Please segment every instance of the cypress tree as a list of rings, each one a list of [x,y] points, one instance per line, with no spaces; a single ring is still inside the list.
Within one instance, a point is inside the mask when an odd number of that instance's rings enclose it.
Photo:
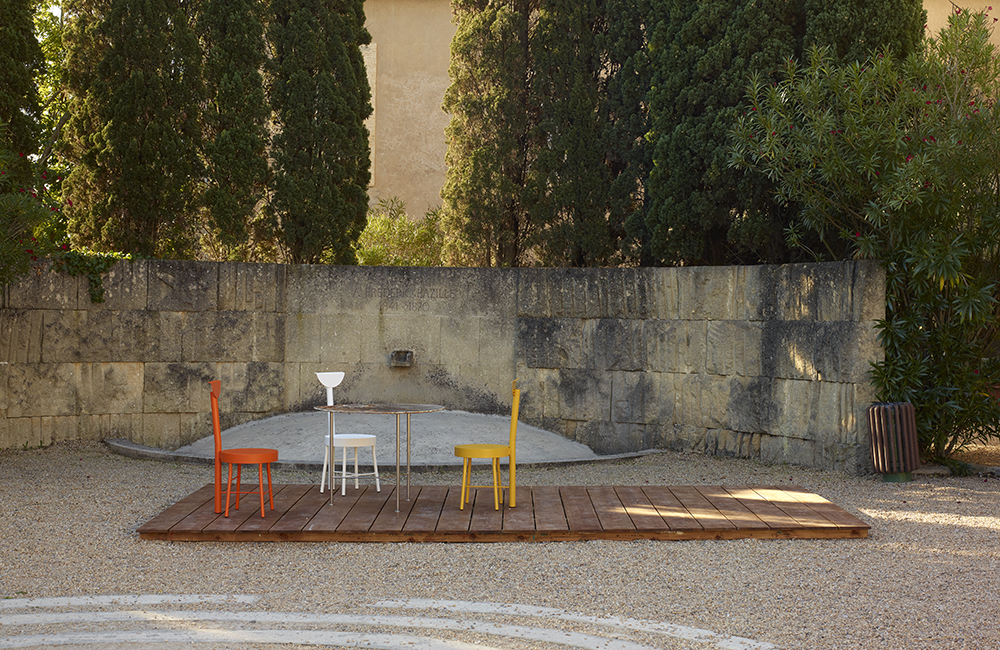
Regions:
[[[68,225],[76,244],[104,251],[120,251],[146,256],[182,257],[192,254],[190,230],[203,171],[197,155],[200,146],[199,113],[202,98],[199,44],[191,25],[196,4],[179,0],[152,0],[142,3],[112,0],[106,4],[79,2],[82,23],[73,28],[71,62],[70,78],[79,96],[72,129],[78,162],[68,180],[70,205],[67,209]],[[87,53],[100,55],[96,68],[86,61]]]
[[[658,262],[701,264],[790,260],[784,237],[795,224],[795,206],[778,206],[773,203],[771,185],[763,176],[730,168],[727,163],[728,134],[747,107],[744,90],[751,72],[776,80],[786,58],[799,58],[807,45],[832,45],[846,57],[888,42],[899,45],[898,55],[906,56],[918,42],[924,21],[920,0],[888,0],[866,4],[857,0],[799,0],[761,0],[750,4],[739,0],[710,0],[694,3],[684,0],[665,0],[654,4],[654,28],[650,48],[655,52],[653,84],[650,100],[654,165],[648,182],[649,210],[645,222],[651,253]]]
[[[369,139],[364,120],[371,114],[371,94],[360,49],[372,39],[364,26],[363,0],[342,0],[333,3],[320,0],[273,0],[267,37],[273,56],[269,64],[268,88],[277,131],[272,140],[273,175],[270,208],[280,233],[280,245],[291,263],[314,263],[323,260],[347,265],[356,261],[352,246],[365,226],[368,201],[367,188],[370,177]]]
[[[451,262],[482,266],[515,267],[528,261],[529,243],[536,229],[530,212],[540,185],[531,178],[537,147],[539,109],[531,91],[533,73],[530,46],[538,0],[452,0],[457,30],[452,42],[451,83],[444,96],[443,109],[452,116],[447,130],[446,182],[441,194],[444,201],[443,227],[447,235],[446,254]]]
[[[609,168],[611,179],[609,191],[609,225],[617,240],[621,261],[650,265],[652,261],[645,232],[645,188],[652,164],[651,148],[647,146],[646,137],[650,129],[648,95],[651,85],[648,43],[651,0],[605,0],[608,25],[603,49],[607,60],[607,80],[601,107],[602,138],[605,144],[605,161]]]
[[[218,246],[218,258],[246,261],[256,259],[261,250],[274,242],[263,211],[268,171],[266,152],[268,138],[266,127],[270,113],[265,97],[261,72],[265,59],[263,16],[264,8],[262,0],[207,0],[198,21],[205,58],[204,75],[207,101],[203,115],[203,132],[207,185],[204,196],[211,235],[202,247]]]
[[[539,144],[534,164],[532,193],[537,197],[529,206],[532,221],[539,228],[535,233],[536,249],[543,264],[561,266],[591,266],[612,265],[617,262],[618,244],[614,223],[609,222],[608,198],[612,179],[605,161],[607,150],[603,138],[600,107],[607,77],[606,59],[599,43],[608,30],[604,3],[597,0],[544,0],[531,43],[533,74],[532,94],[539,107],[538,134],[533,140]]]
[[[38,122],[40,115],[38,88],[34,79],[45,70],[45,59],[35,36],[33,21],[35,3],[31,0],[0,0],[0,97],[0,125],[5,125],[0,131],[0,149],[6,149],[16,154],[6,170],[14,184],[30,183],[31,174],[28,157],[38,150]]]

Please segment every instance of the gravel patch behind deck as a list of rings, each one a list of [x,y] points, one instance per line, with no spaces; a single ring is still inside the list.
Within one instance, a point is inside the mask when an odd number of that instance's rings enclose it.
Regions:
[[[372,607],[381,601],[427,599],[546,607],[593,619],[537,618],[507,614],[464,614],[464,619],[550,628],[672,648],[716,648],[727,643],[658,636],[647,629],[611,628],[601,622],[609,617],[709,631],[724,638],[740,637],[786,649],[996,648],[1000,633],[1000,486],[997,478],[920,476],[914,483],[886,484],[877,476],[858,477],[788,466],[770,466],[744,460],[666,453],[611,464],[519,469],[519,485],[794,484],[816,492],[872,525],[868,540],[740,540],[736,541],[508,543],[494,544],[176,543],[139,540],[136,527],[212,479],[210,466],[159,463],[116,456],[99,443],[72,442],[36,450],[0,452],[0,598],[13,599],[126,594],[239,594],[259,597],[254,603],[211,604],[214,611],[431,616],[429,611]],[[489,636],[479,631],[435,632],[434,637],[512,650],[566,648],[565,642]],[[458,469],[416,473],[414,484],[458,484]],[[48,626],[6,626],[0,599],[0,638],[46,632]],[[318,483],[319,472],[277,471],[275,482]],[[234,643],[226,648],[289,648],[290,644]],[[426,636],[432,632],[416,627],[391,631]],[[345,628],[368,634],[377,626],[358,625]],[[109,641],[101,648],[131,647]],[[73,629],[85,630],[96,625],[77,623]]]

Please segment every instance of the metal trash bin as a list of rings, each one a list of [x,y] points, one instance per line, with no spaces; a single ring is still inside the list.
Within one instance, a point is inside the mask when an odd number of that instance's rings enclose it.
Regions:
[[[876,471],[883,474],[883,482],[904,482],[912,480],[912,472],[919,467],[919,455],[914,406],[907,402],[898,403],[874,403],[867,409],[872,455]]]

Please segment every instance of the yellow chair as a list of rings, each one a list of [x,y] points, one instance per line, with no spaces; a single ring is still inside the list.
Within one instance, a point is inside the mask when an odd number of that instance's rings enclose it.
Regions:
[[[501,491],[504,487],[501,481],[499,460],[509,456],[509,507],[516,507],[516,462],[515,445],[519,406],[520,390],[516,388],[516,379],[512,384],[513,400],[508,444],[464,444],[455,446],[455,455],[463,459],[462,483],[460,509],[464,509],[464,505],[469,499],[470,489],[489,486],[471,485],[471,466],[473,458],[492,459],[493,484],[495,509],[499,509]]]

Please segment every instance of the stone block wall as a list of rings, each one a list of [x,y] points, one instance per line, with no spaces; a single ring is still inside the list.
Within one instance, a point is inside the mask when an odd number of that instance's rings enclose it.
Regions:
[[[150,260],[118,263],[104,278],[106,302],[91,304],[86,279],[40,272],[4,292],[0,321],[0,448],[44,445],[67,439],[126,438],[138,443],[172,449],[211,434],[207,380],[221,379],[222,427],[322,404],[326,396],[313,373],[341,369],[348,374],[336,394],[340,402],[423,402],[474,412],[503,413],[509,408],[511,379],[517,378],[522,391],[521,419],[585,443],[602,455],[656,448],[687,449],[861,472],[868,470],[863,412],[873,397],[868,378],[869,362],[881,358],[873,326],[884,313],[883,277],[876,264],[855,262],[789,266],[614,269],[467,269],[303,266]]]

